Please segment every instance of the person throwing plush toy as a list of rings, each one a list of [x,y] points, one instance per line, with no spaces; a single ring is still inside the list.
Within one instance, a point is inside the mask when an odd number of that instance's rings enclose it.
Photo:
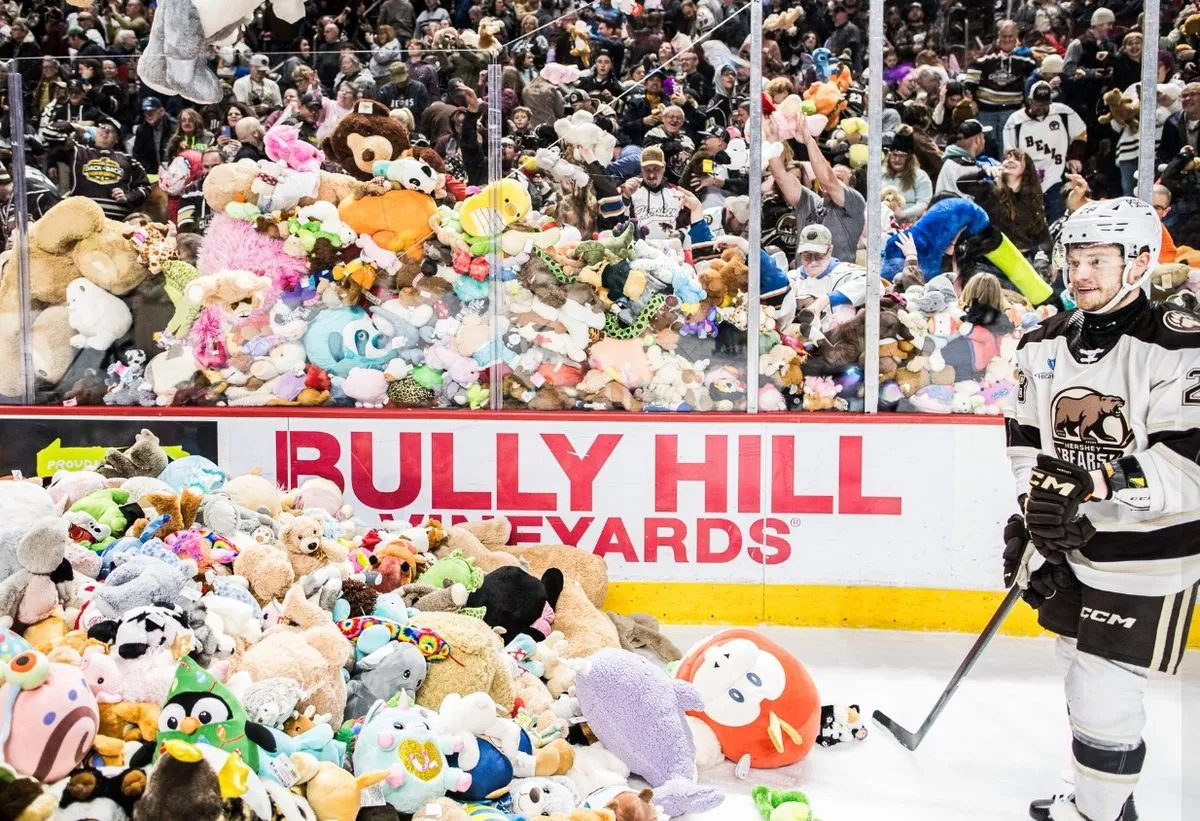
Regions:
[[[1022,513],[1011,518],[1005,530],[1004,572],[1006,584],[1019,584],[1043,627],[1058,634],[1057,653],[1066,673],[1066,696],[1073,737],[1073,790],[1030,806],[1032,818],[1062,821],[1131,821],[1137,818],[1132,797],[1146,755],[1144,695],[1150,671],[1175,675],[1185,648],[1200,570],[1200,318],[1147,298],[1151,271],[1159,256],[1161,227],[1153,208],[1136,198],[1121,198],[1084,204],[1065,223],[1055,257],[1065,260],[1065,278],[1077,308],[1054,316],[1021,337],[1018,350],[1018,388],[1008,412],[1007,437]]]

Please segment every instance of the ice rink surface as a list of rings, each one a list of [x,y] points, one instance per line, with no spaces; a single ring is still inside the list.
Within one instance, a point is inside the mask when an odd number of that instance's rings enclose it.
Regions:
[[[701,781],[723,787],[729,796],[722,808],[684,818],[710,821],[752,821],[759,818],[747,794],[756,783],[805,791],[820,821],[1019,821],[1026,818],[1029,801],[1052,794],[1068,768],[1070,737],[1052,639],[996,637],[916,753],[907,751],[872,722],[868,739],[827,749],[816,747],[802,763],[780,770],[753,770],[745,781],[736,778],[731,762],[702,774]],[[867,716],[879,708],[908,729],[916,730],[975,639],[971,635],[864,630],[765,628],[760,631],[789,649],[809,670],[825,703],[859,703]],[[1178,677],[1152,679],[1147,698],[1147,763],[1135,796],[1142,821],[1200,821],[1200,652],[1188,651]],[[720,628],[668,627],[665,631],[683,651]]]

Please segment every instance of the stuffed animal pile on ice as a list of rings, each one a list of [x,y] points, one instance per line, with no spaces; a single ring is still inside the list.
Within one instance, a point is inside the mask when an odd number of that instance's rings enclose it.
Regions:
[[[230,477],[202,456],[169,460],[152,433],[144,430],[128,450],[111,450],[95,471],[60,472],[45,489],[38,482],[0,481],[0,813],[6,818],[195,818],[384,819],[549,818],[639,821],[716,807],[724,794],[696,783],[696,769],[729,758],[767,768],[799,761],[813,746],[864,736],[857,708],[822,708],[809,675],[786,651],[748,630],[716,634],[683,657],[673,679],[663,668],[682,656],[649,616],[606,613],[607,574],[604,559],[567,545],[508,546],[508,522],[496,519],[449,527],[432,520],[416,526],[359,521],[334,484],[315,478],[286,493],[256,473]],[[650,786],[630,786],[631,773]]]

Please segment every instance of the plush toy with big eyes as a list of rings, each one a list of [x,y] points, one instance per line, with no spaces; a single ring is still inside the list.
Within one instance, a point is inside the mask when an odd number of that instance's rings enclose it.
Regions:
[[[96,736],[99,724],[99,712],[96,700],[78,667],[49,662],[45,655],[31,650],[17,653],[0,665],[0,757],[17,773],[47,784],[64,778],[82,761]]]
[[[753,630],[732,629],[719,632],[695,647],[683,658],[676,672],[676,678],[690,682],[702,695],[704,711],[688,713],[708,727],[724,756],[735,762],[748,755],[750,767],[773,768],[789,765],[804,758],[817,740],[821,717],[821,704],[814,683],[802,665],[782,647]],[[703,738],[697,738],[698,746],[703,744]]]

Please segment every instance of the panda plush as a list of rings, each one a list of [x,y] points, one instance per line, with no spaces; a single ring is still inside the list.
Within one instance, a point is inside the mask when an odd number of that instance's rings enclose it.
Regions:
[[[418,191],[427,194],[432,194],[436,188],[437,174],[433,168],[422,160],[412,157],[404,157],[399,159],[381,164],[386,166],[383,176],[406,189]]]
[[[849,705],[822,705],[820,728],[816,743],[824,747],[831,747],[846,741],[862,741],[867,735],[867,729],[863,722],[859,704]]]

